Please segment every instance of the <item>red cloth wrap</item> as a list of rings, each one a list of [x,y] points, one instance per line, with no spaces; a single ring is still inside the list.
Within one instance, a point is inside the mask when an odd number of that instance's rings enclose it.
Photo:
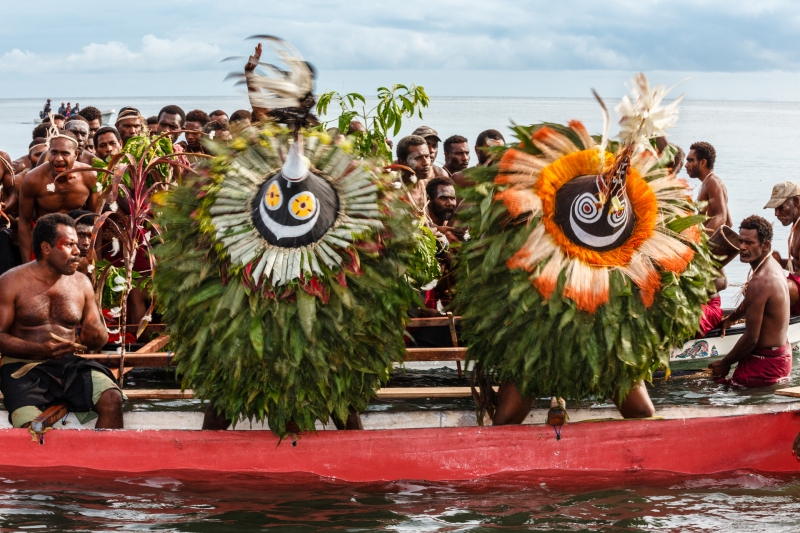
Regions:
[[[789,342],[777,349],[759,348],[750,355],[741,360],[738,364],[731,379],[732,383],[747,387],[757,387],[770,385],[778,383],[788,378],[792,369],[792,351]]]
[[[793,316],[800,314],[800,299],[799,299],[794,305],[790,307],[790,315]],[[796,284],[800,293],[800,277],[792,273],[788,273],[788,279]]]
[[[719,325],[723,316],[723,311],[721,303],[721,297],[717,295],[711,298],[707,303],[702,305],[702,314],[696,338],[704,337],[708,332]]]

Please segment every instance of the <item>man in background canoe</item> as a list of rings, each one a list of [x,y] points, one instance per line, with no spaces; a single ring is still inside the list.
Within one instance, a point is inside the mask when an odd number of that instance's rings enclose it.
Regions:
[[[788,378],[792,368],[792,352],[787,336],[789,317],[789,296],[786,282],[780,265],[773,257],[771,247],[772,227],[764,218],[753,215],[741,221],[739,236],[740,261],[750,264],[752,270],[744,289],[744,303],[722,322],[722,333],[744,315],[745,321],[745,331],[733,348],[724,358],[709,365],[715,379],[725,380],[733,364],[738,363],[730,382],[747,387],[765,386],[780,382]]]
[[[74,221],[65,214],[56,213],[41,217],[33,231],[35,261],[15,268],[0,276],[0,386],[11,423],[16,427],[24,427],[51,405],[64,403],[83,423],[99,415],[97,428],[123,428],[122,395],[108,370],[97,363],[75,355],[76,350],[101,348],[107,340],[108,334],[97,307],[91,282],[84,275],[75,275],[80,261],[80,255]]]
[[[777,250],[773,252],[773,256],[784,270],[788,271],[788,285],[790,300],[790,312],[792,316],[800,314],[800,264],[800,239],[797,238],[798,228],[797,222],[800,218],[800,185],[790,181],[777,183],[773,188],[771,197],[765,206],[765,210],[773,207],[776,218],[785,226],[791,226],[788,241],[787,259],[783,259]]]

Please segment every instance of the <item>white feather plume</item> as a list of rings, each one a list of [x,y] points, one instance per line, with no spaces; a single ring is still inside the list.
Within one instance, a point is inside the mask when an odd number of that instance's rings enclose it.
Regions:
[[[269,45],[289,68],[288,73],[270,64],[259,61],[255,57],[251,57],[250,61],[267,68],[271,75],[260,75],[254,71],[245,73],[251,106],[272,109],[278,108],[299,107],[301,101],[313,88],[313,75],[308,65],[297,50],[289,43],[278,38],[263,36],[269,40]]]

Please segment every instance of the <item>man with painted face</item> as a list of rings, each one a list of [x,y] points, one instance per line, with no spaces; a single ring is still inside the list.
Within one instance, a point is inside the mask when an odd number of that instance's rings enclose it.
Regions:
[[[78,115],[74,115],[68,119],[65,125],[65,130],[73,133],[78,141],[78,152],[77,161],[88,165],[92,165],[95,159],[94,154],[85,148],[90,144],[89,138],[90,134],[89,125],[85,118]]]
[[[753,215],[742,221],[739,234],[740,260],[751,266],[750,280],[744,286],[744,301],[734,313],[724,319],[721,325],[723,337],[725,329],[741,318],[745,317],[745,332],[733,348],[724,358],[709,365],[715,379],[725,380],[733,364],[737,365],[730,382],[747,387],[766,386],[781,382],[788,378],[792,368],[792,352],[787,335],[789,319],[789,294],[785,277],[780,265],[772,255],[772,227],[764,218]]]
[[[102,127],[102,112],[94,106],[89,106],[80,110],[79,115],[85,119],[89,126],[89,146],[87,146],[87,150],[93,151],[94,148],[93,141],[95,133]]]
[[[0,386],[9,418],[14,427],[25,427],[52,404],[64,403],[83,423],[99,415],[96,428],[123,428],[122,395],[109,371],[101,365],[75,355],[75,350],[100,348],[107,341],[108,333],[96,304],[92,285],[84,275],[75,275],[80,261],[78,240],[73,219],[63,214],[51,214],[41,217],[33,233],[33,241],[36,260],[13,269],[0,276],[0,351],[3,355],[0,371]]]
[[[125,107],[120,110],[116,121],[115,126],[120,135],[123,147],[128,140],[142,134],[143,126],[143,120],[139,110],[131,107]]]
[[[449,176],[449,173],[441,167],[435,164],[439,150],[439,144],[441,141],[436,130],[428,126],[422,126],[413,131],[412,135],[423,137],[428,145],[431,161],[431,178],[436,177],[445,177]]]
[[[36,219],[50,213],[65,213],[74,209],[85,208],[90,211],[96,212],[100,198],[95,188],[97,179],[96,172],[92,171],[90,166],[76,161],[78,141],[71,132],[66,131],[51,139],[48,154],[49,160],[39,165],[25,176],[20,189],[19,202],[19,224],[18,233],[20,250],[24,264],[31,261],[32,247],[32,226]]]
[[[788,241],[787,259],[783,259],[777,250],[773,252],[773,256],[784,270],[788,271],[788,285],[790,300],[790,311],[792,316],[800,314],[800,238],[798,238],[798,227],[797,222],[800,218],[800,185],[790,181],[777,183],[773,188],[771,197],[764,209],[773,209],[776,216],[783,226],[791,226]]]
[[[463,171],[469,166],[470,156],[470,152],[468,144],[468,140],[464,137],[459,135],[453,135],[444,141],[444,146],[445,164],[443,168],[451,175]]]

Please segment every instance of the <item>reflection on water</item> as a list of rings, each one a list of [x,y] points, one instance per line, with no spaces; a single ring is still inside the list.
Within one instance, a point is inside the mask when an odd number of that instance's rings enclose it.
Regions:
[[[22,531],[42,529],[61,531],[159,531],[192,532],[274,530],[300,532],[323,531],[373,531],[444,532],[467,531],[758,531],[797,531],[797,513],[800,509],[800,481],[744,473],[726,478],[666,478],[646,482],[638,478],[590,478],[582,480],[506,478],[454,484],[403,482],[379,484],[341,484],[317,479],[255,478],[234,477],[212,481],[184,478],[178,473],[161,473],[148,477],[104,478],[90,477],[80,472],[61,473],[60,481],[18,473],[0,480],[0,531]]]

